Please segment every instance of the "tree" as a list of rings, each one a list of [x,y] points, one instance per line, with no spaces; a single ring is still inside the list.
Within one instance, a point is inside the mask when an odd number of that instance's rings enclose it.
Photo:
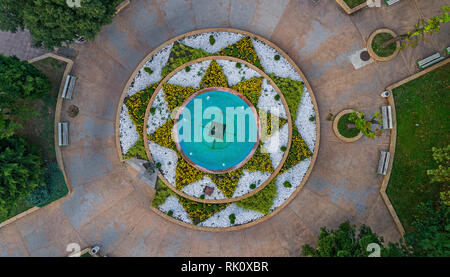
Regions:
[[[391,248],[383,246],[384,239],[376,234],[372,232],[371,228],[365,225],[361,225],[359,229],[358,235],[356,235],[356,226],[351,224],[347,221],[340,224],[337,230],[329,230],[322,226],[318,239],[318,247],[314,248],[307,244],[302,246],[302,250],[301,254],[304,256],[321,257],[366,257],[373,252],[368,250],[369,244],[374,243],[379,244],[382,257],[383,256],[401,256],[402,252],[399,248],[395,246]],[[390,247],[393,244],[389,244]]]
[[[25,100],[38,98],[48,93],[51,89],[51,83],[46,75],[39,71],[37,68],[25,61],[20,61],[16,56],[8,57],[0,54],[0,111],[6,108],[8,108],[12,114],[17,113],[19,99]]]
[[[418,212],[412,224],[415,230],[404,235],[404,240],[397,243],[390,242],[386,245],[383,245],[383,238],[372,232],[369,226],[361,225],[357,237],[355,225],[351,225],[348,221],[341,223],[337,230],[328,230],[324,227],[321,228],[321,232],[318,238],[318,247],[314,248],[309,245],[303,245],[301,254],[305,256],[322,257],[367,257],[371,252],[366,250],[370,243],[377,243],[380,247],[380,256],[383,257],[450,257],[450,225],[449,223],[450,215],[449,211],[450,207],[441,202],[438,206],[434,206],[432,200],[424,203],[419,204],[417,208]]]
[[[20,29],[24,29],[23,14],[23,5],[24,1],[14,0],[0,0],[0,30],[12,32],[15,32]]]
[[[29,145],[23,138],[14,135],[0,140],[0,217],[4,217],[8,215],[11,209],[16,206],[19,202],[24,200],[38,185],[44,183],[43,177],[44,167],[41,167],[42,161],[36,148]]]
[[[359,112],[355,110],[355,111],[350,114],[349,117],[349,121],[353,122],[355,123],[355,127],[359,130],[367,137],[371,139],[375,139],[375,135],[380,136],[382,132],[376,132],[378,133],[373,132],[372,129],[373,124],[378,124],[380,123],[377,119],[381,118],[381,114],[378,112],[374,114],[370,120],[365,120],[365,114],[361,112]]]
[[[430,257],[450,257],[450,226],[449,222],[450,216],[450,207],[441,202],[438,207],[434,207],[432,200],[418,205],[417,209],[419,213],[416,215],[412,225],[416,229],[412,232],[405,234],[405,239],[406,247],[402,247],[405,249],[405,254],[409,256]]]
[[[29,30],[36,46],[43,47],[51,50],[55,47],[60,47],[65,42],[69,43],[81,36],[90,41],[100,30],[103,25],[111,23],[113,17],[115,13],[115,8],[121,0],[81,0],[81,7],[76,6],[70,7],[65,0],[0,0],[0,6],[3,10],[0,22],[0,29],[14,32],[25,28]]]
[[[409,32],[406,34],[400,35],[392,39],[385,42],[382,46],[384,48],[400,40],[402,44],[402,48],[406,48],[410,46],[415,48],[418,44],[420,39],[425,40],[426,35],[431,35],[440,32],[441,25],[450,21],[450,16],[449,14],[450,8],[447,4],[440,9],[443,11],[443,15],[433,17],[429,19],[420,19],[418,23],[414,27],[414,31]]]
[[[4,114],[0,113],[0,140],[2,139],[6,139],[14,135],[16,130],[22,128],[22,125],[6,118],[6,117]]]
[[[433,147],[432,150],[433,154],[433,158],[439,167],[437,169],[433,169],[427,170],[427,175],[431,176],[431,182],[446,183],[450,182],[450,172],[449,168],[450,164],[450,145],[445,146],[447,147],[439,148]]]

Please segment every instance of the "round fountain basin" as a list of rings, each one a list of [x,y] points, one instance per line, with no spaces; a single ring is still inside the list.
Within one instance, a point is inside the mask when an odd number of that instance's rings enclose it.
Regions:
[[[226,88],[207,88],[197,92],[187,99],[178,111],[175,119],[174,138],[178,149],[185,160],[194,167],[208,173],[218,174],[236,170],[245,164],[255,152],[259,144],[259,122],[256,110],[249,100],[236,91]]]

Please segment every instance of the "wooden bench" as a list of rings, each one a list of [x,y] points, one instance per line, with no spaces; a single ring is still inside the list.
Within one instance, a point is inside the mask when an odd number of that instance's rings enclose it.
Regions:
[[[417,65],[419,69],[424,69],[444,59],[444,57],[442,57],[440,53],[436,53],[436,54],[430,56],[424,59],[417,62]]]
[[[61,146],[65,146],[69,145],[68,138],[68,122],[59,122],[58,125],[58,145]]]
[[[392,107],[390,106],[381,106],[382,123],[382,127],[384,130],[393,128],[392,113]]]
[[[62,94],[62,98],[68,99],[72,99],[72,96],[76,80],[77,80],[77,77],[70,75],[69,74],[66,78],[66,79]]]
[[[389,6],[390,6],[399,2],[401,1],[399,0],[385,0],[385,1],[388,7]]]
[[[386,175],[390,159],[390,152],[380,151],[380,158],[377,173],[381,175]]]

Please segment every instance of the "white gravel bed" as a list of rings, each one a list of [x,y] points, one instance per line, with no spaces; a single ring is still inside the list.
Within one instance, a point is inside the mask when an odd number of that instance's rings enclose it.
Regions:
[[[221,50],[226,47],[235,43],[244,37],[243,35],[237,33],[227,32],[209,32],[187,37],[179,41],[182,43],[193,48],[201,49],[209,53],[213,54]],[[210,39],[211,34],[215,38],[215,43],[211,46]]]
[[[278,94],[275,89],[271,84],[270,82],[265,79],[264,78],[262,85],[262,89],[260,98],[259,98],[257,107],[261,109],[271,113],[281,118],[287,119],[287,114],[283,104],[281,100],[281,98],[277,100],[275,98]]]
[[[310,121],[310,117],[313,116],[315,117],[315,110],[309,93],[306,86],[302,96],[301,103],[298,109],[297,118],[295,123],[299,131],[305,142],[311,151],[314,151],[314,149],[316,138],[316,123],[317,117],[314,121]]]
[[[211,60],[207,60],[199,63],[194,64],[188,67],[190,68],[189,72],[184,69],[178,72],[173,76],[169,79],[167,83],[177,85],[183,86],[185,87],[190,86],[195,88],[199,88],[201,80],[203,77],[205,73],[211,62]]]
[[[131,96],[140,91],[152,83],[158,83],[161,79],[161,70],[166,64],[170,55],[173,44],[170,44],[156,53],[156,54],[151,57],[138,72],[128,90],[127,96]],[[146,67],[148,67],[154,72],[151,74],[147,73],[145,70]]]
[[[250,192],[259,187],[271,176],[272,172],[251,171],[245,170],[244,170],[242,175],[238,182],[236,189],[233,195],[234,198],[250,193]],[[255,184],[255,188],[251,190],[250,186],[251,184]]]
[[[277,168],[281,161],[285,152],[281,150],[281,146],[287,146],[289,138],[289,126],[287,123],[277,132],[276,132],[270,136],[268,140],[263,144],[263,150],[270,155],[271,160],[274,168]]]
[[[213,200],[226,199],[225,195],[217,188],[216,184],[212,182],[212,181],[209,177],[205,176],[202,180],[195,182],[184,187],[183,186],[182,192],[183,192],[191,196],[198,198],[202,195],[204,195],[206,200]],[[204,188],[207,186],[211,187],[214,189],[213,193],[209,196],[205,194],[204,193]]]
[[[220,227],[218,228],[230,227],[236,225],[242,225],[261,218],[265,215],[264,214],[256,211],[244,209],[239,207],[233,203],[224,209],[214,214],[214,215],[198,224],[198,226],[211,227]],[[234,213],[236,217],[234,225],[231,225],[229,216]]]
[[[228,60],[216,60],[218,64],[222,67],[224,73],[227,78],[229,86],[233,86],[237,84],[242,81],[250,79],[254,77],[261,77],[261,76],[258,72],[251,68],[243,64],[241,64],[240,68],[236,67],[237,63],[237,62],[232,61]]]
[[[165,99],[165,95],[163,89],[161,89],[157,94],[153,103],[152,104],[151,109],[154,108],[155,110],[153,114],[152,114],[150,109],[149,117],[147,123],[147,134],[151,134],[155,132],[158,128],[164,125],[170,118],[170,111],[169,111],[167,103]]]
[[[264,68],[266,73],[273,73],[277,76],[287,78],[289,78],[293,80],[302,81],[301,77],[290,63],[277,51],[273,48],[261,41],[252,38],[255,50],[261,60],[261,64]],[[276,55],[280,56],[280,60],[275,60]]]
[[[155,164],[160,162],[161,166],[159,170],[166,179],[171,185],[175,186],[175,175],[178,158],[176,152],[168,148],[163,147],[153,142],[149,141],[148,142],[149,149]]]
[[[276,181],[275,180],[277,190],[277,194],[272,205],[271,212],[280,206],[291,196],[301,183],[311,163],[311,157],[302,161],[301,162],[282,174],[277,176]],[[290,182],[292,187],[288,188],[283,185],[285,181]]]
[[[136,126],[134,125],[128,112],[128,110],[125,104],[122,105],[122,110],[120,115],[119,128],[119,138],[122,151],[122,154],[126,154],[129,150],[139,139],[139,134],[137,133]]]
[[[170,210],[173,211],[172,217],[173,217],[184,222],[191,224],[193,224],[193,223],[188,214],[184,208],[181,204],[176,196],[172,195],[168,196],[165,202],[158,207],[159,210],[167,214]]]

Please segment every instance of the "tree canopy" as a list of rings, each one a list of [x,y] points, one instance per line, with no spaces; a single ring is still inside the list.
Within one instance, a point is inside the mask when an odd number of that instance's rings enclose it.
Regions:
[[[339,225],[338,229],[334,230],[329,230],[322,226],[318,239],[318,245],[316,249],[307,244],[302,246],[302,250],[301,254],[304,256],[321,257],[366,257],[373,252],[368,250],[369,244],[374,243],[379,244],[381,253],[388,253],[389,256],[400,256],[402,251],[392,251],[398,248],[391,250],[383,246],[384,239],[376,234],[372,232],[371,228],[365,225],[361,225],[357,235],[356,226],[351,224],[347,220]]]
[[[50,49],[61,46],[65,42],[70,42],[81,36],[89,40],[93,39],[95,35],[99,32],[102,26],[111,22],[115,12],[115,8],[121,0],[80,0],[81,6],[79,7],[73,5],[70,7],[65,0],[0,0],[0,30],[15,32],[25,28],[29,30],[36,46],[43,47]]]
[[[43,177],[44,167],[41,167],[42,161],[36,148],[27,143],[25,139],[14,135],[0,139],[0,217],[7,216],[12,208],[16,206],[19,202],[24,200],[36,187],[44,182]]]
[[[8,57],[0,54],[0,109],[9,108],[13,113],[16,107],[19,99],[33,99],[38,98],[48,93],[51,89],[51,83],[46,75],[39,71],[37,68],[25,61],[20,61],[16,56]]]
[[[437,207],[431,201],[419,204],[417,208],[419,213],[412,224],[415,230],[404,235],[404,240],[397,243],[390,242],[385,246],[383,237],[376,234],[366,225],[361,225],[357,234],[355,225],[351,225],[348,221],[341,223],[337,230],[329,230],[322,226],[318,239],[316,248],[307,244],[302,246],[301,255],[305,256],[320,257],[367,257],[372,253],[373,248],[368,247],[370,243],[378,243],[381,257],[398,257],[402,256],[411,257],[446,257],[450,256],[450,240],[449,207],[441,202]]]

